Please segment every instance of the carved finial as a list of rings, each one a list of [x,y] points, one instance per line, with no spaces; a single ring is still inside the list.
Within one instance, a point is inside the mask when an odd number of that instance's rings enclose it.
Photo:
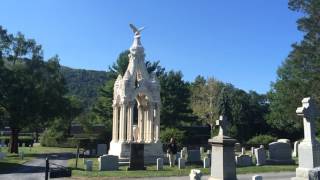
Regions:
[[[227,125],[228,127],[228,122],[226,117],[224,116],[219,116],[219,118],[220,119],[216,120],[216,125],[219,126],[219,136],[223,136],[226,134],[224,134],[226,131]]]

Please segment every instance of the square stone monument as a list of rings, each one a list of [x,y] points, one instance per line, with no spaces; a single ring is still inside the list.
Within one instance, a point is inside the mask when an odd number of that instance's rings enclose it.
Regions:
[[[211,175],[208,180],[237,180],[236,173],[235,153],[234,149],[235,143],[237,142],[236,140],[224,135],[226,132],[227,121],[225,116],[220,116],[216,123],[220,128],[219,129],[219,134],[211,139],[209,139],[209,142],[212,146],[211,171]]]
[[[294,164],[294,162],[292,158],[292,152],[291,145],[288,143],[279,141],[277,142],[273,142],[269,144],[269,158],[267,161],[268,164],[274,164],[278,165],[287,164]]]
[[[113,171],[118,170],[119,166],[119,161],[118,156],[106,155],[104,155],[98,158],[99,166],[99,170],[102,171]]]
[[[319,168],[320,164],[320,143],[316,140],[315,131],[315,121],[319,115],[319,111],[316,106],[315,101],[309,97],[302,100],[302,107],[298,107],[296,111],[297,115],[303,117],[304,133],[304,138],[298,146],[299,156],[299,166],[296,170],[296,177],[292,178],[292,180],[310,180],[319,179],[318,174],[319,176],[320,170]]]
[[[138,143],[131,143],[131,151],[130,160],[130,164],[128,168],[128,171],[139,170],[146,170],[146,167],[144,165],[144,144]]]

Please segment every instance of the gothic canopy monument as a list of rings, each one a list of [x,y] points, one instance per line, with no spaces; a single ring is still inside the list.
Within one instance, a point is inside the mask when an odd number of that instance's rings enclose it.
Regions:
[[[138,29],[134,25],[130,24],[130,26],[134,33],[134,38],[133,43],[130,48],[129,61],[128,68],[123,76],[119,75],[114,85],[113,112],[113,128],[112,139],[110,146],[109,155],[114,155],[119,156],[119,159],[128,159],[130,155],[130,143],[144,143],[144,151],[145,161],[155,161],[156,158],[163,157],[162,144],[159,139],[160,131],[160,108],[161,104],[160,97],[160,86],[159,82],[154,74],[149,74],[146,67],[144,49],[140,41],[142,28]]]

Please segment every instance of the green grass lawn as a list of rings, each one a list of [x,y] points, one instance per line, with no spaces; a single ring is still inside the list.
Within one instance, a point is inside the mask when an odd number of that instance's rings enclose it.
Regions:
[[[73,177],[155,177],[178,176],[188,176],[191,169],[201,169],[201,172],[207,175],[210,173],[210,169],[206,168],[205,170],[202,166],[198,165],[189,165],[184,169],[178,169],[177,166],[171,168],[168,166],[164,166],[164,169],[160,171],[156,171],[156,166],[147,166],[147,171],[127,171],[127,166],[121,166],[119,171],[98,171],[98,163],[97,158],[88,158],[93,161],[93,171],[91,172],[84,171],[84,166],[82,157],[78,162],[78,167],[79,168],[75,169],[75,159],[71,159],[68,163],[69,167],[73,168],[72,175],[73,173]],[[245,167],[237,168],[237,174],[259,173],[268,172],[296,171],[296,165],[281,165],[276,166],[272,165],[273,166],[269,165],[265,166],[261,166],[257,167],[258,166]]]
[[[6,155],[6,157],[4,159],[0,160],[0,173],[7,171],[13,168],[16,168],[23,165],[25,163],[37,157],[42,154],[56,153],[69,152],[76,152],[76,149],[72,148],[67,148],[49,147],[35,146],[30,148],[28,147],[19,147],[19,152],[23,152],[25,158],[21,159],[18,154],[14,154],[8,153],[8,148],[1,148],[1,152],[5,153]]]

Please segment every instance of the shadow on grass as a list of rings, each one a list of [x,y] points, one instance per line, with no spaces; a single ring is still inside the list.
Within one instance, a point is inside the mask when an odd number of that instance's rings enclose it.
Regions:
[[[0,162],[0,174],[4,174],[21,173],[36,173],[45,172],[45,167],[39,166],[31,166],[15,163]]]

